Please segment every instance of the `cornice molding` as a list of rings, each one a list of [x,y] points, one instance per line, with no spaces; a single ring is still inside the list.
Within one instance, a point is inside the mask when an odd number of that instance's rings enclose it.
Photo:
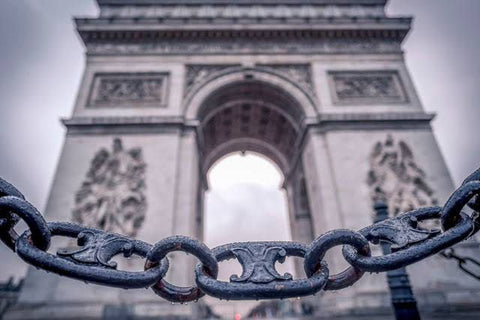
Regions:
[[[313,18],[309,17],[287,17],[251,18],[247,17],[237,18],[225,18],[179,17],[121,17],[103,18],[99,18],[75,18],[75,22],[79,32],[122,31],[165,31],[173,31],[177,32],[184,31],[236,31],[237,27],[241,25],[243,30],[314,30],[318,31],[325,30],[329,30],[333,31],[338,30],[402,30],[407,31],[411,28],[412,17],[317,17]]]
[[[133,134],[156,133],[180,133],[189,130],[195,130],[200,124],[196,121],[187,121],[182,117],[163,117],[159,116],[141,117],[76,117],[69,119],[62,119],[61,122],[67,129],[67,135],[86,134]]]
[[[386,14],[383,6],[377,5],[368,6],[362,5],[348,5],[343,6],[335,5],[320,5],[306,2],[299,5],[289,5],[275,4],[267,5],[263,4],[247,5],[238,5],[234,4],[218,5],[207,4],[191,5],[174,4],[143,6],[134,5],[122,6],[105,6],[101,7],[100,18],[117,19],[126,18],[135,19],[150,18],[177,19],[186,19],[190,20],[203,19],[210,19],[214,21],[221,21],[224,19],[255,19],[268,21],[270,19],[292,19],[341,18],[349,17],[362,18],[385,18]]]
[[[100,125],[123,125],[127,124],[134,125],[153,124],[164,125],[185,125],[185,120],[183,117],[171,116],[149,116],[113,117],[82,116],[65,119],[61,119],[62,124],[63,124],[67,127],[79,126]]]
[[[79,34],[86,45],[89,53],[99,54],[112,53],[147,53],[151,51],[158,53],[180,53],[184,52],[211,53],[245,51],[255,52],[268,43],[272,47],[267,50],[275,53],[275,47],[289,46],[292,41],[306,42],[302,47],[302,42],[294,45],[301,50],[304,46],[306,52],[338,51],[336,43],[329,44],[325,41],[343,41],[340,52],[344,47],[351,45],[355,47],[352,51],[362,51],[366,45],[367,51],[388,51],[393,49],[377,49],[373,42],[378,43],[382,41],[396,43],[399,47],[392,50],[401,51],[400,45],[410,30],[411,18],[402,18],[354,19],[350,18],[316,19],[307,23],[302,22],[292,23],[281,19],[270,24],[265,24],[252,21],[241,21],[237,19],[219,24],[204,21],[198,24],[185,22],[181,19],[175,23],[171,22],[160,22],[156,19],[140,19],[134,22],[129,19],[121,19],[124,23],[113,22],[109,19],[76,19]],[[134,46],[131,48],[115,48],[119,46]],[[254,43],[261,40],[263,44]],[[201,44],[202,50],[198,49]]]
[[[435,118],[435,114],[420,112],[394,112],[390,113],[355,113],[333,114],[321,114],[318,118],[318,122],[308,125],[316,132],[323,132],[343,130],[427,130],[431,129],[430,122]]]
[[[318,117],[319,123],[334,122],[354,122],[377,121],[425,121],[429,122],[435,118],[435,113],[415,112],[389,112],[375,113],[371,113],[321,113]]]
[[[388,0],[307,0],[309,1],[301,0],[97,0],[98,6],[125,5],[203,5],[280,5],[298,5],[307,4],[330,5],[385,5]]]
[[[102,127],[106,128],[110,127],[129,126],[139,128],[143,126],[148,127],[167,127],[190,128],[196,129],[201,125],[199,120],[187,120],[183,117],[179,116],[150,116],[140,117],[135,116],[131,117],[76,117],[61,120],[64,126],[68,129],[74,129],[94,127]],[[322,113],[316,118],[309,118],[304,121],[305,128],[323,127],[334,124],[370,124],[375,123],[379,124],[397,122],[429,124],[434,118],[435,114],[431,113],[417,112],[387,112],[385,113]]]

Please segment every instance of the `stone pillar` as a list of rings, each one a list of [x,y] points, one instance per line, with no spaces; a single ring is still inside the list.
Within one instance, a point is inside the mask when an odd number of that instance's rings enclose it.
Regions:
[[[172,220],[172,235],[182,235],[197,238],[198,234],[198,221],[201,217],[201,211],[199,199],[198,197],[200,184],[200,173],[198,152],[195,129],[189,128],[182,132],[179,142],[179,149],[176,172],[176,183],[174,187],[174,206]],[[191,256],[187,257],[184,253],[171,253],[175,257],[171,262],[172,267],[170,275],[177,285],[187,286],[194,284],[194,266],[198,261]]]
[[[289,209],[289,216],[292,239],[294,241],[309,245],[314,239],[312,220],[308,192],[306,188],[306,183],[302,165],[300,163],[287,180],[286,186]],[[298,278],[304,275],[303,261],[299,259],[295,259],[295,270]]]

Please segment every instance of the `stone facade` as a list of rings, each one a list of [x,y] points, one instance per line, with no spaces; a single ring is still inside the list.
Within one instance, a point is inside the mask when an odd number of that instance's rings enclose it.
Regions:
[[[47,206],[48,220],[92,219],[92,224],[128,234],[151,243],[169,235],[182,234],[201,239],[203,234],[203,196],[207,187],[206,172],[217,159],[231,152],[249,150],[264,154],[278,164],[284,174],[293,239],[307,243],[326,231],[339,228],[359,229],[373,222],[372,197],[394,197],[390,206],[395,213],[417,205],[442,204],[453,190],[454,186],[430,126],[433,115],[425,113],[405,65],[401,45],[410,28],[411,18],[385,16],[385,0],[316,0],[305,3],[299,0],[223,0],[98,0],[100,17],[76,19],[77,28],[87,50],[87,64],[72,116],[64,121],[67,134]],[[18,304],[6,315],[6,319],[101,319],[113,314],[127,314],[132,318],[200,318],[202,305],[172,306],[146,290],[132,292],[89,285],[30,269]],[[436,256],[408,268],[423,319],[474,318],[479,311],[480,286],[461,273],[455,265]],[[337,293],[327,292],[310,299],[308,311],[317,317],[383,319],[392,317],[385,275],[364,275],[355,286]],[[191,283],[194,260],[178,255],[171,259],[170,279],[177,285]],[[338,255],[329,260],[330,270],[340,270],[346,263]],[[118,218],[129,227],[121,231],[101,217]],[[108,176],[114,183],[106,187],[98,177]],[[142,268],[142,261],[128,261],[130,268]],[[460,249],[478,248],[478,243],[470,242]],[[65,248],[70,243],[57,241],[57,248]],[[127,214],[124,205],[136,212],[138,216]],[[102,197],[111,201],[102,207]],[[133,163],[134,175],[127,169]],[[83,199],[89,199],[87,211]]]

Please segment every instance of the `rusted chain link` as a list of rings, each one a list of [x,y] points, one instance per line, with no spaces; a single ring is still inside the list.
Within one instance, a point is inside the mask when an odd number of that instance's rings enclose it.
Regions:
[[[250,242],[226,244],[211,250],[198,240],[182,236],[169,237],[158,242],[153,246],[147,243],[120,235],[74,224],[61,222],[47,223],[39,213],[14,186],[0,178],[0,239],[26,262],[38,268],[64,276],[101,285],[123,288],[135,288],[150,287],[161,297],[172,302],[184,303],[197,300],[206,294],[222,299],[233,299],[237,300],[286,298],[311,295],[323,290],[338,290],[352,285],[360,279],[365,272],[380,272],[392,270],[417,262],[465,240],[480,229],[480,170],[476,170],[452,195],[443,207],[433,207],[417,209],[374,224],[358,231],[340,229],[327,232],[308,245],[296,242]],[[174,250],[192,254],[200,260],[195,269],[196,287],[177,287],[167,282],[164,278],[169,268],[169,263],[166,255]],[[328,250],[336,245],[343,245],[343,256],[351,266],[339,274],[331,275],[323,258]],[[288,255],[304,258],[305,279],[294,279],[290,273],[279,274],[274,266],[278,262],[282,263]],[[127,257],[135,254],[145,259],[144,271],[120,271],[112,258],[120,253]],[[217,280],[218,263],[234,257],[243,267],[242,275],[232,275],[229,282]],[[55,255],[47,252],[52,236],[77,239],[78,247],[58,250]],[[391,243],[392,252],[384,256],[371,256],[370,243],[377,244],[382,240]],[[427,230],[420,227],[418,222],[436,220],[441,222],[442,230]],[[19,236],[13,228],[21,218],[25,221],[29,229]],[[467,215],[466,205],[473,210],[473,214]]]

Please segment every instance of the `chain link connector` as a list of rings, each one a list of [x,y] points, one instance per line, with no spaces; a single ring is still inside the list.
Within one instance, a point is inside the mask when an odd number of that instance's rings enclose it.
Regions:
[[[320,268],[320,264],[328,250],[333,247],[339,245],[349,245],[354,247],[363,256],[369,257],[371,253],[368,240],[361,234],[350,230],[340,229],[328,232],[322,235],[313,241],[305,256],[304,267],[306,273],[309,277],[315,273]],[[339,290],[351,286],[363,276],[364,272],[360,269],[351,265],[344,271],[329,277],[324,290]]]
[[[478,193],[476,196],[472,198],[468,204],[469,207],[478,213],[479,211],[480,213],[480,196]],[[472,181],[480,181],[480,168],[478,169],[467,177],[463,182],[462,185]]]
[[[5,244],[13,251],[15,251],[15,242],[18,237],[18,235],[13,228],[17,224],[20,219],[18,216],[9,211],[5,209],[0,209],[0,240]],[[9,196],[13,196],[17,197],[21,199],[25,199],[23,194],[16,188],[11,184],[1,178],[0,179],[0,197]]]
[[[57,250],[57,256],[40,250],[31,242],[32,236],[30,230],[23,233],[17,241],[17,254],[28,263],[36,267],[64,276],[88,282],[126,289],[135,288],[148,288],[164,276],[168,269],[168,261],[165,260],[146,271],[135,272],[131,271],[116,270],[117,264],[109,260],[120,253],[127,257],[135,254],[144,258],[151,249],[151,245],[138,240],[133,240],[123,236],[70,223],[49,223],[48,226],[52,236],[63,236],[71,238],[77,238],[79,247]]]
[[[217,247],[212,250],[218,262],[231,259],[237,259],[243,270],[241,275],[231,275],[230,282],[220,281],[208,275],[201,264],[196,266],[196,278],[197,284],[201,290],[210,295],[221,299],[234,300],[250,300],[300,297],[314,294],[323,289],[327,281],[329,272],[325,264],[320,265],[319,270],[306,279],[293,279],[292,275],[288,273],[281,275],[275,269],[276,262],[284,263],[286,256],[304,257],[307,250],[306,245],[295,242],[245,242],[243,243],[233,243]]]
[[[19,217],[25,221],[31,232],[31,240],[37,248],[44,251],[49,248],[51,235],[47,223],[35,207],[25,200],[15,196],[5,196],[0,198],[0,213],[9,212]],[[11,222],[7,222],[8,228],[9,229],[0,231],[2,241],[13,250],[15,251],[15,244],[19,237],[19,236],[13,228],[14,224],[12,226]]]
[[[145,266],[145,271],[159,264],[159,261],[165,260],[166,256],[169,252],[178,251],[189,253],[193,255],[199,259],[203,265],[205,270],[211,277],[216,278],[218,274],[218,265],[214,255],[207,246],[195,239],[183,236],[171,236],[156,243],[147,255],[147,260]],[[197,286],[187,287],[181,287],[173,285],[163,279],[161,279],[152,286],[153,291],[158,295],[171,302],[181,303],[185,303],[198,300],[205,295]]]
[[[456,261],[457,261],[458,266],[462,271],[478,280],[480,280],[480,262],[470,257],[462,256],[458,255],[453,248],[449,248],[439,253],[439,254],[447,259],[452,259]],[[476,272],[471,269],[477,269],[477,271]],[[469,264],[473,265],[471,266],[473,267],[468,267]]]
[[[470,201],[476,197],[480,194],[480,181],[469,181],[465,183],[453,193],[447,201],[442,210],[441,219],[442,227],[445,231],[455,226],[460,218],[460,213],[465,206],[470,203]],[[471,207],[475,208],[475,202],[470,204]]]
[[[361,255],[356,249],[350,246],[344,246],[343,250],[343,254],[346,260],[352,265],[364,271],[373,272],[383,272],[393,270],[404,267],[424,259],[469,237],[474,229],[474,222],[469,216],[463,213],[460,214],[460,219],[455,227],[451,228],[444,232],[440,232],[436,230],[431,231],[415,228],[418,221],[440,217],[441,208],[436,207],[415,210],[392,219],[388,219],[358,231],[362,234],[371,242],[376,243],[382,240],[392,243],[392,253],[384,256],[369,257]]]

